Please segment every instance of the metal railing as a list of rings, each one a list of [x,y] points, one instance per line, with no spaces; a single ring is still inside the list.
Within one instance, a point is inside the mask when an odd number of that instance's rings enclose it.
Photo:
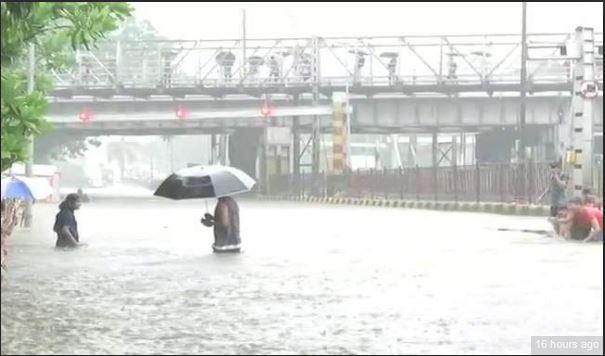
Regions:
[[[478,164],[471,166],[447,167],[417,167],[394,170],[357,170],[341,175],[301,173],[298,178],[292,175],[271,175],[266,193],[273,195],[308,196],[316,196],[327,197],[340,196],[361,198],[384,199],[454,201],[498,202],[507,203],[515,202],[536,203],[538,198],[547,188],[549,181],[549,168],[547,163],[530,163],[524,165],[498,164]]]
[[[402,36],[305,38],[247,39],[245,51],[241,40],[229,39],[186,41],[140,41],[108,43],[96,52],[77,52],[76,57],[77,66],[73,71],[55,74],[56,88],[168,88],[211,87],[338,86],[360,86],[514,84],[519,83],[520,61],[520,35],[497,35],[440,36]],[[550,60],[528,62],[529,83],[570,83],[573,61],[555,58]],[[572,34],[533,34],[528,36],[530,47],[552,57],[552,48],[567,46]],[[596,75],[602,79],[602,58]],[[602,34],[596,34],[597,43],[602,45]],[[248,58],[240,58],[246,52]],[[250,58],[256,58],[253,65]]]

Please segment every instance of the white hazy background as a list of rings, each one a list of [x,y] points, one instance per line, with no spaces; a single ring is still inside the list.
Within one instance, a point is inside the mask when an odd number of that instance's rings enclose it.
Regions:
[[[238,38],[242,37],[242,9],[246,10],[247,38],[328,36],[350,36],[460,34],[485,34],[502,33],[515,34],[521,32],[521,3],[329,3],[184,3],[172,2],[168,3],[133,3],[136,18],[150,21],[161,35],[174,39]],[[603,2],[571,2],[527,3],[528,33],[556,32],[571,33],[578,26],[593,27],[596,32],[603,32]]]

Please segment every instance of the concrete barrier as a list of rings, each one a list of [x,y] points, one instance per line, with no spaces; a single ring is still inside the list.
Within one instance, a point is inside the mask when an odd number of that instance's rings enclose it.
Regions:
[[[545,212],[542,206],[536,205],[530,205],[529,210],[530,210],[529,214],[535,216],[544,216],[544,212]]]
[[[445,202],[443,205],[443,210],[448,211],[452,211],[456,210],[457,206],[457,203],[453,202]]]
[[[391,200],[344,197],[325,197],[303,196],[270,196],[260,195],[255,198],[261,201],[291,201],[315,203],[345,205],[369,206],[384,207],[419,209],[427,209],[447,211],[457,211],[480,212],[499,214],[515,215],[538,216],[549,216],[549,207],[544,205],[510,204],[491,202],[486,202],[482,203],[472,202],[430,201],[401,200],[395,199]]]
[[[494,203],[493,208],[494,209],[493,212],[498,214],[502,214],[504,211],[504,204],[502,203]]]
[[[504,208],[504,213],[508,215],[516,215],[517,207],[517,205],[515,204],[506,204],[506,206]]]
[[[472,203],[468,202],[465,202],[461,204],[461,210],[464,211],[469,212],[473,210],[472,207]]]
[[[521,205],[517,212],[517,215],[529,215],[530,211],[530,206],[525,204]]]

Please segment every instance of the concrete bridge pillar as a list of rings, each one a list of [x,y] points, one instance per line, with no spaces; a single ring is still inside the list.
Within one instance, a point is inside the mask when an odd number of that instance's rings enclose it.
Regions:
[[[257,171],[257,160],[259,157],[258,153],[261,143],[262,133],[262,129],[254,128],[242,128],[234,131],[230,136],[227,144],[228,148],[227,154],[229,158],[229,164],[232,166],[240,169],[246,173],[251,177],[259,179],[260,175]]]

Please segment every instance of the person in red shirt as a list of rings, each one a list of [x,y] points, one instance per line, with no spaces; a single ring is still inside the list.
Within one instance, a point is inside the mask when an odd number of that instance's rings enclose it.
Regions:
[[[602,228],[603,222],[602,211],[593,207],[584,206],[582,199],[578,197],[570,199],[568,203],[568,207],[569,213],[567,217],[561,221],[563,224],[567,225],[565,237],[586,242],[597,239],[600,233],[602,236]]]
[[[598,229],[593,228],[594,233],[588,236],[583,242],[593,241],[591,240],[603,241],[603,212],[598,200],[595,196],[588,196],[586,199],[585,207],[594,219],[596,219],[599,227]]]

